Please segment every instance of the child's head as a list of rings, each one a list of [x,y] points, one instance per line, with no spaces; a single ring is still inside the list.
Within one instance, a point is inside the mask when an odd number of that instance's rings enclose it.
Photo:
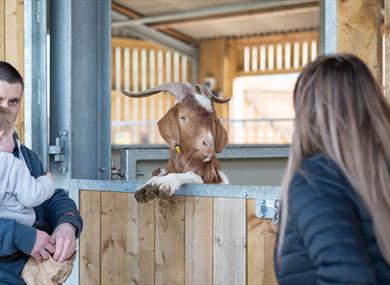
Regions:
[[[14,147],[13,132],[14,134],[15,129],[14,120],[15,122],[14,116],[11,111],[6,108],[0,106],[0,152],[7,152],[11,153],[13,151]]]

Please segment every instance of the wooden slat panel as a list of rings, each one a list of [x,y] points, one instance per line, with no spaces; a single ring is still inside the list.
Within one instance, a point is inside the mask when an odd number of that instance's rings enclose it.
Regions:
[[[273,255],[275,243],[276,231],[270,220],[260,219],[255,216],[255,200],[247,200],[247,240],[248,244],[247,251],[247,284],[263,284],[272,285],[277,284],[273,266]]]
[[[219,198],[214,200],[214,209],[213,218],[214,222],[213,259],[213,284],[246,284],[246,204],[244,199],[233,199]]]
[[[127,243],[128,247],[127,258],[127,264],[128,284],[154,284],[154,265],[155,255],[154,257],[155,241],[154,239],[155,235],[155,208],[154,201],[143,204],[137,203],[133,194],[129,194],[129,204],[128,208],[129,214],[127,232]]]
[[[213,280],[212,277],[213,272],[212,268],[213,258],[212,252],[213,228],[212,216],[213,210],[213,202],[212,198],[186,197],[185,206],[185,284],[211,284]]]
[[[185,271],[184,258],[184,218],[185,208],[184,197],[175,197],[174,203],[168,205],[158,201],[156,204],[156,241],[155,264],[155,280],[156,284],[184,284],[185,280],[184,269]]]
[[[80,237],[80,284],[100,284],[101,257],[100,252],[100,226],[101,228],[100,219],[100,192],[94,191],[80,191],[80,213],[83,218],[84,225],[84,230]]]
[[[128,284],[127,275],[127,232],[126,227],[127,223],[128,197],[128,193],[122,193],[102,192],[101,195],[101,284]]]

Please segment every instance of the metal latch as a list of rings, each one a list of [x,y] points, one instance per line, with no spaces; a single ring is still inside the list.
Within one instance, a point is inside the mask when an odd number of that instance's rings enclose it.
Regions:
[[[55,145],[49,145],[48,148],[48,154],[54,156],[54,162],[58,162],[60,165],[59,164],[57,171],[62,172],[67,171],[68,167],[68,161],[66,153],[66,148],[68,144],[68,133],[67,129],[62,131],[58,131],[58,135],[55,139]]]
[[[118,179],[120,179],[126,176],[124,175],[126,174],[124,170],[122,169],[117,169],[115,166],[115,161],[113,158],[111,161],[111,179],[113,180]]]
[[[255,209],[255,213],[258,218],[265,218],[272,219],[272,224],[277,224],[279,221],[280,204],[280,200],[278,199],[274,200],[256,199]]]

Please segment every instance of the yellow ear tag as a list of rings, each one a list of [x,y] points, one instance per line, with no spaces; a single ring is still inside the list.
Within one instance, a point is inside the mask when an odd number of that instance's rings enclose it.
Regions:
[[[180,156],[181,152],[180,147],[181,146],[177,145],[176,144],[175,149],[178,155],[179,154]]]

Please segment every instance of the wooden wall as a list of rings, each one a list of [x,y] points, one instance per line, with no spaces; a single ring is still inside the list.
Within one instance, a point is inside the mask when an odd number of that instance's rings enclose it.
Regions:
[[[357,1],[337,1],[337,52],[341,52],[352,53],[358,56],[365,61],[377,79],[382,83],[382,43],[383,45],[382,38],[383,32],[382,27],[381,4],[381,0],[361,0]]]
[[[24,70],[24,0],[0,0],[0,60],[4,60],[10,63],[20,72],[23,78]],[[21,137],[22,143],[24,140],[24,104],[22,103],[20,114],[17,120],[17,130]]]
[[[255,204],[254,200],[198,197],[175,197],[174,204],[168,206],[157,201],[146,204],[140,204],[135,201],[133,194],[90,191],[81,191],[80,208],[85,226],[80,242],[80,284],[260,284],[271,285],[276,283],[273,267],[273,254],[275,239],[275,229],[269,220],[258,219],[255,215]]]

